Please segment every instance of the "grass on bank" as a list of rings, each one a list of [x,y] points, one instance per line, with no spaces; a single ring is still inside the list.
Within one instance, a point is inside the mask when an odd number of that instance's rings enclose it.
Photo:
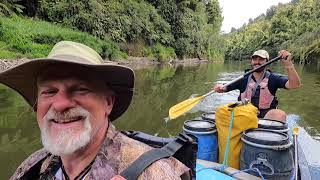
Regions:
[[[111,60],[119,60],[127,58],[126,49],[122,49],[115,43],[109,39],[107,37],[103,40],[87,33],[53,24],[48,22],[15,16],[11,17],[0,17],[0,59],[8,59],[31,58],[46,57],[54,45],[58,42],[64,40],[68,40],[83,43],[96,50],[103,58]],[[177,58],[174,49],[171,47],[166,47],[160,44],[156,44],[152,46],[147,46],[144,44],[139,46],[140,48],[135,48],[138,54],[161,62],[165,62]],[[133,46],[138,46],[136,42]]]
[[[97,51],[102,57],[112,60],[119,59],[123,59],[127,58],[127,54],[121,51],[117,44],[106,38],[102,40],[87,33],[82,32],[62,27],[58,25],[51,24],[47,22],[38,20],[33,20],[15,16],[10,18],[4,17],[0,17],[0,59],[15,59],[24,57],[31,58],[46,57],[52,48],[54,44],[58,42],[63,40],[67,40],[79,42],[87,45],[91,47]]]
[[[144,56],[149,57],[151,59],[155,59],[161,62],[165,62],[171,59],[176,59],[177,57],[173,48],[171,47],[166,47],[160,44],[156,44],[156,45],[148,47],[145,47],[143,52]]]

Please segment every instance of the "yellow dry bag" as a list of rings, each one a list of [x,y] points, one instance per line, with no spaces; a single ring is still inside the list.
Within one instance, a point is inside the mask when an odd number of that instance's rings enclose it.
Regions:
[[[229,155],[227,164],[231,167],[238,169],[240,168],[240,152],[242,144],[241,139],[242,132],[246,130],[258,127],[258,119],[257,117],[258,109],[250,103],[243,105],[237,106],[233,108],[230,108],[230,105],[235,104],[233,103],[231,104],[225,105],[218,108],[216,112],[216,125],[218,133],[219,157],[219,163],[222,163],[224,159],[224,155],[227,142],[228,132],[229,129],[232,110],[234,110],[234,117],[230,137]]]

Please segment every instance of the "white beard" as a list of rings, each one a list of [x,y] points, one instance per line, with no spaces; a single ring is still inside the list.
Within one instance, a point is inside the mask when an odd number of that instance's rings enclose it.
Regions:
[[[44,123],[44,127],[41,130],[41,135],[42,143],[45,149],[55,155],[61,156],[64,155],[69,155],[82,148],[88,145],[92,139],[93,133],[91,123],[90,121],[92,116],[89,112],[82,108],[83,107],[78,106],[78,107],[71,109],[65,113],[60,113],[51,108],[49,110],[43,119]],[[56,132],[50,132],[50,123],[54,123],[49,121],[52,119],[65,119],[73,117],[77,117],[75,116],[80,116],[85,117],[84,124],[84,129],[78,129],[72,128],[66,129]],[[49,136],[55,133],[55,138],[51,138],[53,137]]]

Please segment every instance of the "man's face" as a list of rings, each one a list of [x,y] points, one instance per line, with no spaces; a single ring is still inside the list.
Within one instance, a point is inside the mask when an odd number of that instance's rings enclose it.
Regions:
[[[263,64],[267,62],[267,61],[266,59],[259,56],[253,56],[251,59],[251,66],[253,69],[258,67]],[[257,71],[258,72],[260,72],[264,70],[266,68],[262,68]]]
[[[37,118],[41,133],[42,141],[45,149],[56,155],[67,155],[87,146],[99,136],[104,136],[108,125],[108,117],[112,109],[114,101],[114,97],[111,91],[108,91],[102,80],[91,74],[86,71],[82,71],[84,75],[80,73],[70,72],[65,67],[64,71],[62,67],[57,71],[53,69],[50,70],[38,78]]]

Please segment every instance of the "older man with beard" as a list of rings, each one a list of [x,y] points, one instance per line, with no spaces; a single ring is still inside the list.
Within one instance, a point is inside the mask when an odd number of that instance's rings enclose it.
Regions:
[[[20,93],[36,111],[38,124],[41,131],[41,137],[44,148],[32,154],[20,165],[11,179],[57,179],[62,180],[73,179],[77,180],[90,179],[124,179],[119,175],[124,170],[141,155],[153,148],[128,137],[117,131],[110,122],[122,115],[128,107],[132,99],[134,84],[134,73],[130,68],[113,64],[103,64],[102,59],[94,50],[82,44],[69,41],[63,41],[55,45],[47,58],[31,60],[0,73],[0,81]],[[139,179],[172,179],[189,178],[189,169],[175,158],[171,157],[158,160],[142,172]]]
[[[244,77],[241,81],[239,81],[234,84],[224,87],[220,84],[217,84],[214,88],[215,91],[220,93],[229,91],[237,89],[240,90],[239,100],[249,99],[253,105],[255,105],[259,110],[258,118],[272,119],[275,120],[286,121],[286,114],[283,110],[277,109],[278,101],[276,96],[276,92],[278,88],[291,89],[299,88],[301,84],[299,76],[294,67],[294,65],[292,62],[293,57],[290,52],[285,50],[281,50],[278,54],[282,57],[281,61],[289,76],[285,76],[273,73],[265,68],[265,67],[258,70],[252,74]],[[251,67],[256,68],[265,63],[269,60],[269,55],[267,51],[262,49],[254,52],[251,58]]]

